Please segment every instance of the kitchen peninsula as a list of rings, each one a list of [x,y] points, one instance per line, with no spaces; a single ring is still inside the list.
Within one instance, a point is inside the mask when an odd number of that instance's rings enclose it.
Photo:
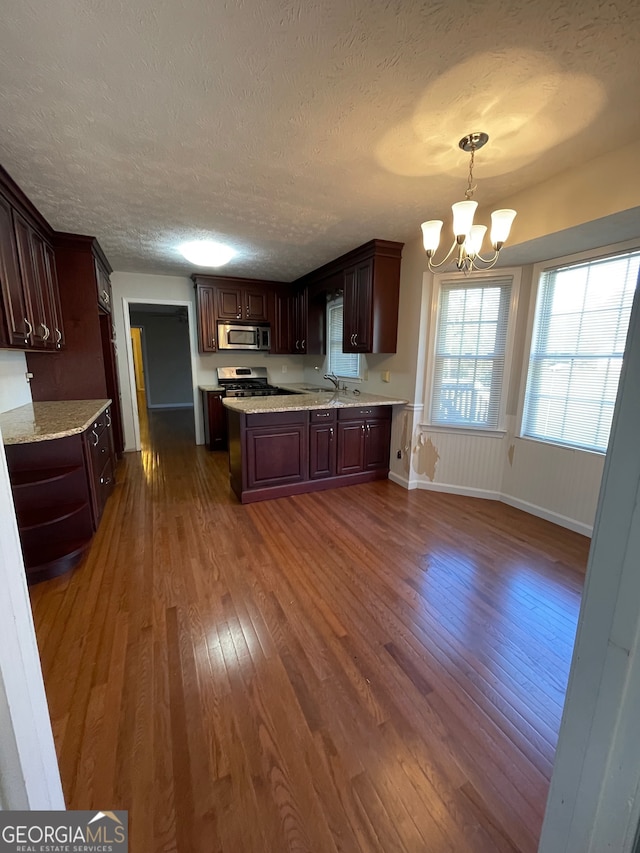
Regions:
[[[366,482],[388,477],[392,405],[405,405],[407,400],[350,391],[321,391],[305,392],[303,386],[288,389],[297,393],[281,396],[238,398],[224,398],[223,402],[228,411],[230,480],[232,489],[241,502],[245,503]]]

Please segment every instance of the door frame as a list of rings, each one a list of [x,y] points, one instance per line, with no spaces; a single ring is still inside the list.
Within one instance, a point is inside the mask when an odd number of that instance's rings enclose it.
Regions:
[[[197,381],[196,347],[194,306],[189,300],[155,299],[135,297],[122,297],[124,329],[125,334],[126,362],[128,381],[133,417],[135,451],[142,451],[139,415],[133,358],[133,349],[131,337],[130,305],[168,306],[187,307],[188,333],[190,350],[191,376],[193,395],[193,410],[196,445],[204,442],[202,422],[198,415],[199,409],[199,392]]]

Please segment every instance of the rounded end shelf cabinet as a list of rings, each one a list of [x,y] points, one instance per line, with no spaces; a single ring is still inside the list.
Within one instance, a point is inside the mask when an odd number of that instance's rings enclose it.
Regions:
[[[114,451],[108,416],[101,415],[86,432],[42,441],[9,445],[5,447],[27,580],[30,585],[66,573],[81,562],[97,528],[105,501],[114,485]],[[100,477],[109,480],[109,490],[100,485]]]

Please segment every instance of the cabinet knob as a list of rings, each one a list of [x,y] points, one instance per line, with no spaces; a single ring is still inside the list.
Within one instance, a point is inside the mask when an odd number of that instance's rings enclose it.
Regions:
[[[215,339],[212,338],[211,341],[211,348],[215,348]]]
[[[106,417],[107,421],[106,425],[108,429],[109,428],[111,427],[112,421],[111,416],[109,411],[106,411]]]
[[[49,329],[44,322],[43,323],[42,321],[41,326],[43,330],[42,340],[45,341],[49,338],[50,334],[50,330]]]
[[[109,295],[107,291],[103,289],[102,291],[102,295],[103,299],[106,303],[109,303],[110,300]]]
[[[33,333],[33,328],[31,324],[27,318],[25,316],[24,320],[25,324],[27,327],[27,333],[30,337]]]
[[[304,349],[306,344],[306,339],[303,339],[301,342],[301,349]]]
[[[57,328],[55,329],[56,335],[56,344],[60,344],[62,338],[62,334],[60,330]]]
[[[350,339],[350,341],[351,345],[355,345],[355,336],[352,332]]]
[[[329,430],[330,438],[331,439],[333,439],[334,433],[334,428],[332,427],[331,426]]]
[[[295,346],[296,350],[299,350],[299,342],[297,339],[296,342]]]
[[[95,439],[94,443],[93,441],[93,446],[96,447],[99,441],[99,438],[95,430],[92,430],[91,433]]]

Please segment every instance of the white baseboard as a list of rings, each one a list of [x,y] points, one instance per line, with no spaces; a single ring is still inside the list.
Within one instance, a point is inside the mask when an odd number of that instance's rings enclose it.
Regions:
[[[416,489],[461,495],[476,498],[500,501],[528,513],[583,535],[591,538],[594,527],[522,500],[496,491],[421,480],[412,482],[390,471],[388,478],[409,490]]]
[[[414,490],[418,488],[418,480],[411,480],[407,478],[390,471],[388,477],[392,481],[402,486],[408,490]]]
[[[447,493],[456,494],[483,499],[494,500],[501,500],[500,493],[489,490],[470,487],[463,487],[456,485],[441,483],[436,483],[429,481],[419,481],[417,485],[418,489]]]
[[[193,402],[188,403],[175,403],[153,404],[148,404],[147,408],[155,410],[156,409],[189,409],[193,408]]]
[[[588,537],[591,538],[593,533],[593,526],[586,524],[551,511],[539,506],[505,494],[500,497],[501,501],[509,505],[556,524]]]

